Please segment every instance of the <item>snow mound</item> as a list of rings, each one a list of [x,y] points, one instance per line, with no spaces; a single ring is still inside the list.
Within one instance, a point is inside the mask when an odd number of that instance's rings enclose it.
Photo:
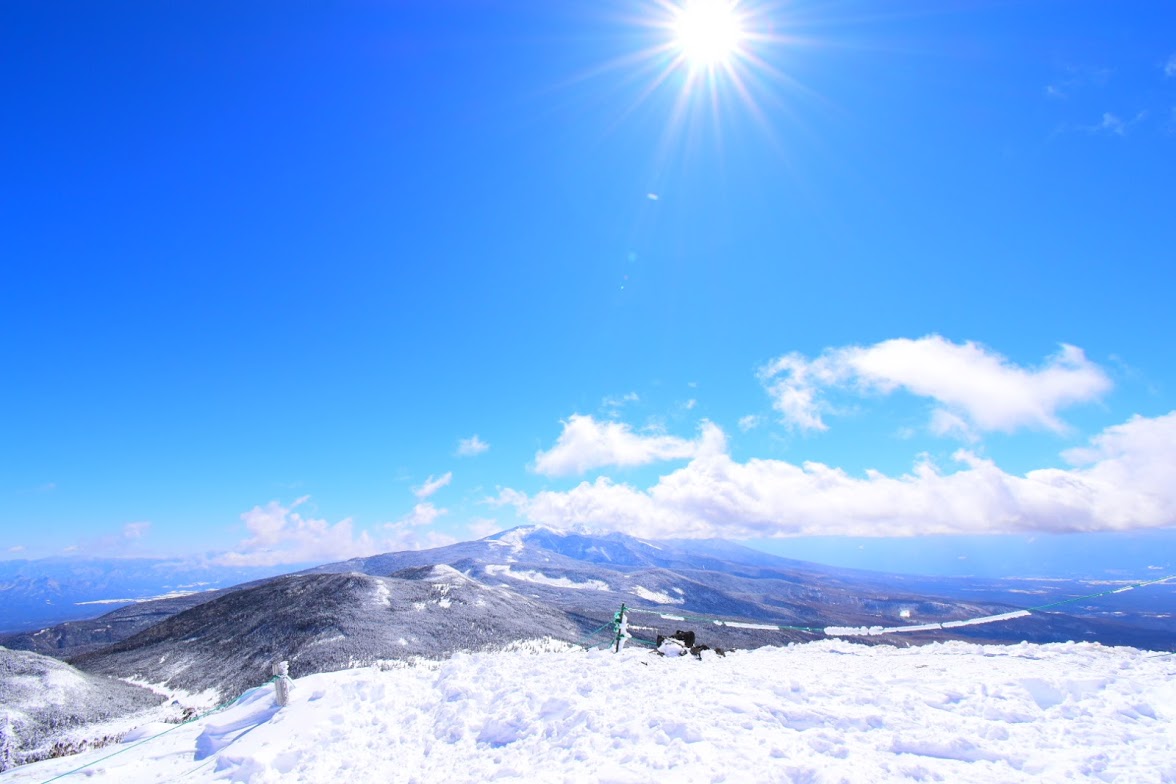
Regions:
[[[255,690],[229,709],[103,760],[101,752],[19,768],[6,775],[4,784],[42,781],[91,760],[94,779],[139,784],[164,781],[303,782],[506,782],[653,781],[785,781],[818,784],[882,782],[1176,782],[1176,761],[1171,752],[1176,730],[1176,658],[1090,644],[991,646],[952,642],[918,648],[868,647],[834,639],[802,645],[669,660],[632,647],[617,655],[601,651],[459,654],[436,666],[354,670],[308,676],[294,682],[290,706],[276,709],[271,685]]]
[[[486,565],[485,570],[487,574],[506,577],[520,581],[555,587],[586,590],[607,591],[611,590],[607,583],[599,580],[589,579],[582,581],[576,581],[566,577],[552,577],[537,571],[525,570],[514,570],[508,565]]]
[[[678,597],[670,596],[669,594],[648,589],[638,585],[632,588],[632,593],[637,596],[647,601],[659,604],[684,604],[685,600]]]

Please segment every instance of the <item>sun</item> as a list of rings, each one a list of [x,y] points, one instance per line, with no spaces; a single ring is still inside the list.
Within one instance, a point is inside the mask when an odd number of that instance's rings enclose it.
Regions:
[[[683,4],[675,8],[672,26],[675,45],[684,61],[693,67],[710,69],[727,66],[740,52],[745,35],[741,16],[733,0],[684,0]]]

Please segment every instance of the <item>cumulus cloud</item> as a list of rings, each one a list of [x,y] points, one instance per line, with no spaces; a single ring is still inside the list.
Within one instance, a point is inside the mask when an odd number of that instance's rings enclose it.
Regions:
[[[1103,431],[1085,448],[1064,453],[1069,468],[1046,468],[1015,476],[1000,469],[995,463],[964,449],[954,454],[955,469],[947,472],[923,457],[906,473],[896,477],[869,470],[861,477],[821,463],[756,459],[737,463],[723,450],[706,451],[644,490],[602,476],[566,491],[545,491],[530,495],[511,489],[502,490],[492,503],[512,506],[529,521],[550,526],[595,531],[621,531],[651,537],[710,537],[751,538],[814,535],[887,536],[1131,530],[1176,525],[1176,411],[1157,418],[1138,417]]]
[[[691,458],[705,450],[715,448],[714,438],[723,439],[722,432],[712,424],[704,422],[697,439],[692,440],[661,434],[644,434],[635,432],[625,423],[609,421],[601,422],[588,415],[575,414],[563,423],[563,429],[556,443],[550,450],[537,452],[533,470],[547,476],[564,476],[580,474],[604,466],[633,467],[667,460]]]
[[[315,562],[321,563],[377,553],[376,545],[366,532],[355,534],[350,517],[332,525],[323,519],[304,517],[296,509],[308,500],[309,496],[303,496],[287,507],[275,499],[264,506],[257,506],[240,516],[250,534],[248,538],[240,542],[235,549],[216,558],[219,563],[230,565],[264,566]]]
[[[1039,368],[1023,368],[976,342],[954,343],[935,334],[918,339],[892,339],[870,346],[829,349],[813,360],[795,352],[778,358],[761,367],[758,375],[783,421],[790,426],[807,431],[826,431],[825,416],[834,412],[824,393],[833,389],[850,390],[862,394],[888,394],[900,390],[935,401],[929,428],[937,434],[970,436],[976,432],[995,431],[1011,432],[1026,427],[1063,432],[1065,428],[1056,411],[1069,405],[1095,400],[1111,388],[1111,380],[1098,366],[1088,361],[1080,348],[1065,344]]]
[[[424,502],[415,505],[410,513],[397,521],[383,524],[384,538],[381,544],[382,550],[390,552],[433,548],[455,543],[457,539],[447,534],[431,530],[420,530],[433,525],[441,517],[447,514],[448,510],[435,507],[432,503]]]
[[[428,478],[421,486],[413,489],[413,493],[417,498],[422,500],[429,497],[450,483],[452,479],[452,472],[448,472],[435,479],[431,474]]]
[[[489,450],[490,446],[487,442],[482,441],[476,433],[472,437],[468,438],[459,439],[456,455],[460,457],[472,457],[477,456]]]

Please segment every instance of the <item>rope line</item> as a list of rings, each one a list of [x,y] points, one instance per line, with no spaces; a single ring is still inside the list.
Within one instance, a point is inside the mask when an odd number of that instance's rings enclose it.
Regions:
[[[41,784],[49,784],[84,770],[159,738],[187,725],[200,720],[231,707],[248,695],[261,688],[278,680],[280,676],[275,676],[267,682],[244,692],[237,697],[214,708],[155,735],[136,742],[131,745],[74,769],[65,772],[46,780]]]
[[[1041,611],[1053,607],[1114,594],[1123,593],[1140,588],[1162,583],[1176,579],[1176,575],[1171,575],[1159,579],[1138,583],[1083,596],[1076,597],[1034,607],[1028,608],[1028,611],[1033,612]]]
[[[686,622],[705,623],[736,628],[776,631],[799,631],[818,634],[824,632],[824,627],[797,626],[780,624],[752,623],[726,620],[648,609],[629,607],[628,612],[656,615],[666,620]]]
[[[580,640],[574,643],[577,647],[584,647],[586,650],[596,646],[586,646],[584,643],[605,629],[610,627],[614,624],[612,621],[608,621],[603,625],[581,637]]]
[[[948,630],[963,627],[1011,620],[1028,616],[1036,612],[1043,612],[1056,607],[1133,590],[1163,583],[1176,579],[1176,574],[1160,578],[1136,583],[1081,596],[1061,600],[1020,610],[968,619],[889,627],[877,626],[842,627],[834,626],[818,627],[763,623],[751,623],[718,619],[643,608],[628,607],[626,611],[657,616],[666,620],[712,624],[732,628],[772,631],[796,631],[833,637],[846,636],[877,636],[885,634]]]

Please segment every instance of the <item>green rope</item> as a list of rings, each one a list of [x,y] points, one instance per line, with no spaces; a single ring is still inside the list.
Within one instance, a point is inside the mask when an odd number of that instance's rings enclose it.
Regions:
[[[632,612],[656,615],[665,619],[680,619],[684,622],[706,623],[726,626],[733,623],[743,623],[738,621],[731,621],[672,612],[629,607],[627,611]],[[762,629],[768,631],[775,630],[784,631],[782,630],[798,631],[816,634],[823,633],[824,627],[797,626],[781,624],[760,623],[755,626],[771,626],[771,629]],[[741,628],[738,626],[729,626],[729,628]]]
[[[1034,607],[1026,608],[1029,612],[1036,612],[1045,610],[1049,608],[1123,592],[1165,582],[1176,579],[1176,574],[1162,578],[1134,584],[1087,595],[1072,598]]]
[[[1041,612],[1051,608],[1128,591],[1170,581],[1176,578],[1175,574],[1163,578],[1132,584],[1082,596],[1075,597],[1024,609],[1025,612]],[[738,629],[742,627],[741,622],[675,613],[670,611],[628,607],[629,612],[656,615],[665,619],[679,619],[683,622],[710,623]],[[762,623],[754,626],[761,627],[773,627],[760,629],[766,631],[795,631],[813,634],[825,634],[825,627],[817,627]]]
[[[232,706],[248,695],[260,688],[278,680],[280,676],[275,676],[265,683],[245,692],[233,699],[210,710],[205,713],[192,718],[153,736],[144,739],[99,759],[93,761],[74,769],[60,774],[41,783],[48,784],[84,770],[149,742],[155,740],[188,724],[201,720]]]
[[[575,646],[589,649],[591,646],[585,646],[584,642],[590,639],[605,629],[611,627],[613,624],[611,620],[580,638],[580,640],[574,643]]]

